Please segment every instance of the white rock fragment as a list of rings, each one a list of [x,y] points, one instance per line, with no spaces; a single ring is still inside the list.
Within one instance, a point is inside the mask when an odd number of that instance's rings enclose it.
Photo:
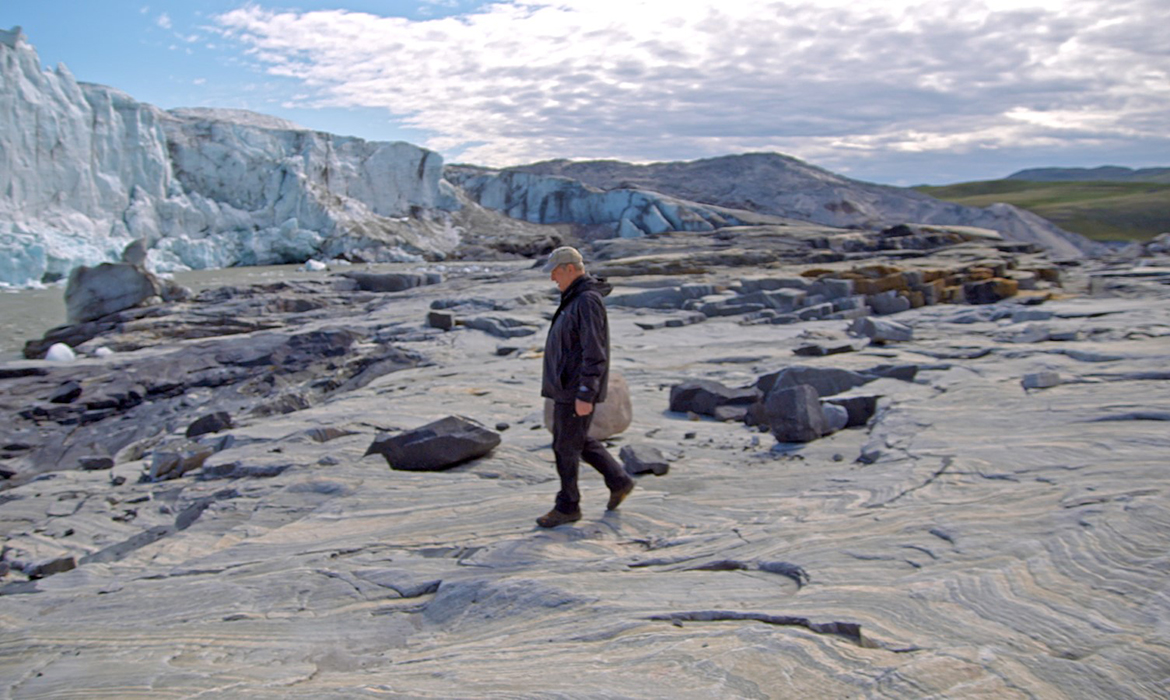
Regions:
[[[46,355],[45,360],[53,362],[71,362],[76,359],[76,355],[72,348],[66,344],[62,343],[55,343],[49,349]]]
[[[300,269],[306,271],[318,272],[327,270],[328,268],[326,263],[314,259],[310,259],[303,264]]]

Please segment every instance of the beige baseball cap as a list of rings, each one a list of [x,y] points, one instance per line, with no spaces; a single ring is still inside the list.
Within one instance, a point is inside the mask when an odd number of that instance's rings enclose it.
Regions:
[[[556,249],[550,254],[548,260],[542,268],[544,272],[550,272],[558,266],[564,264],[573,263],[579,266],[583,266],[583,258],[580,252],[575,248],[568,246],[564,246]]]

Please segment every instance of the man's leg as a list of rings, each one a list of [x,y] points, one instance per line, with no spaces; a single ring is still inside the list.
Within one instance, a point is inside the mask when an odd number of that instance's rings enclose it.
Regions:
[[[603,475],[606,486],[612,492],[618,491],[627,487],[633,480],[620,463],[613,457],[599,440],[586,436],[580,458],[592,466]]]
[[[579,511],[578,471],[580,458],[586,442],[588,430],[591,423],[591,416],[577,416],[573,403],[555,403],[553,415],[553,449],[561,486],[556,498],[556,510],[565,513],[575,513]]]

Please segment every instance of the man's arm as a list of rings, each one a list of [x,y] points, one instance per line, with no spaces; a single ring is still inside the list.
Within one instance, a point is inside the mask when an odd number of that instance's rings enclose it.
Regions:
[[[600,391],[600,381],[608,363],[606,336],[606,313],[603,302],[594,295],[589,295],[581,306],[582,310],[577,341],[580,345],[582,359],[576,394],[576,406],[578,415],[589,415]]]

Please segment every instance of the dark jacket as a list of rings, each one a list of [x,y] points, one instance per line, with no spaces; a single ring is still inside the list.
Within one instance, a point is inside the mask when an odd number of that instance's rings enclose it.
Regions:
[[[590,403],[601,403],[605,399],[609,368],[609,338],[607,314],[603,299],[613,288],[602,280],[585,274],[574,281],[561,295],[561,302],[553,318],[545,344],[541,395],[552,399],[558,403],[571,403],[578,399]]]

